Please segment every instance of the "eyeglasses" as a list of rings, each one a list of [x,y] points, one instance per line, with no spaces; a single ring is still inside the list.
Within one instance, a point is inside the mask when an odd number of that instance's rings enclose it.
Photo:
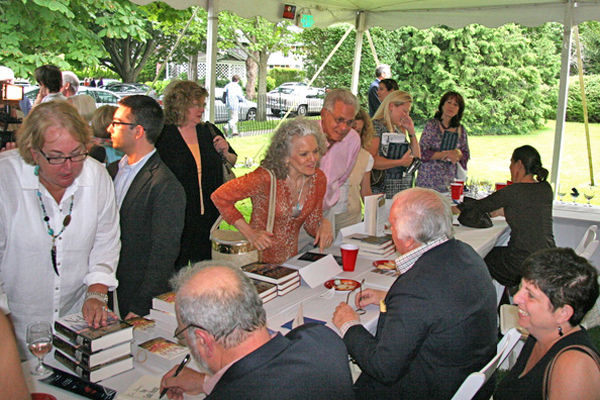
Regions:
[[[88,155],[88,153],[83,153],[70,156],[62,157],[64,156],[58,157],[48,157],[40,148],[39,151],[41,155],[45,158],[50,165],[60,165],[64,164],[68,159],[72,162],[83,162],[86,158]]]
[[[123,122],[119,121],[114,121],[114,120],[109,124],[112,125],[114,128],[117,124],[118,125],[136,126],[140,124]]]
[[[188,328],[193,327],[209,332],[207,329],[199,325],[193,324],[189,324],[183,328],[175,330],[173,337],[179,340],[183,340],[184,339],[183,332],[188,329]],[[228,336],[236,330],[239,325],[239,324],[236,323],[232,329],[222,336],[222,337],[226,337]],[[215,338],[218,339],[220,338]]]
[[[326,109],[325,110],[329,112],[333,118],[336,125],[342,125],[344,124],[351,128],[352,128],[353,125],[355,121],[354,119],[346,120],[345,118],[341,117],[336,117],[330,110]]]

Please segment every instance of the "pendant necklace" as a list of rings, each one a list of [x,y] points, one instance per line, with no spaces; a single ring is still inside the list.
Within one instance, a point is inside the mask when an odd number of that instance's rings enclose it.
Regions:
[[[299,217],[302,211],[301,207],[300,206],[300,201],[302,194],[303,189],[306,181],[306,176],[304,176],[303,182],[301,187],[297,192],[297,202],[296,206],[293,210],[292,215],[293,219]],[[291,182],[291,177],[290,180]]]
[[[449,126],[446,127],[442,121],[440,119],[440,122],[442,126],[444,129],[445,130],[447,130],[451,128],[451,127],[450,123]]]
[[[60,276],[57,266],[57,262],[56,239],[60,237],[64,231],[66,227],[70,224],[71,220],[71,216],[74,202],[74,193],[71,197],[71,202],[68,215],[63,219],[63,225],[60,231],[56,235],[54,232],[49,223],[50,219],[48,215],[44,204],[42,198],[42,193],[38,190],[36,190],[37,195],[39,200],[44,217],[43,218],[46,224],[47,228],[47,232],[52,238],[51,258],[52,262],[53,268],[57,276]]]

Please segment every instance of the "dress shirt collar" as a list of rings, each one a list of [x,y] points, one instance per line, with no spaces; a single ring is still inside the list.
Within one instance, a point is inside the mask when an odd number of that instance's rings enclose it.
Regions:
[[[410,270],[419,258],[426,252],[444,243],[450,239],[444,235],[443,237],[433,240],[414,249],[405,254],[402,255],[395,260],[396,264],[396,268],[399,273],[403,274]]]

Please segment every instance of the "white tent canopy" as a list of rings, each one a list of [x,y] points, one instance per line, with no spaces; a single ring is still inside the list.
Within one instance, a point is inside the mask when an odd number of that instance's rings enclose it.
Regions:
[[[183,9],[193,6],[200,6],[208,11],[207,85],[210,92],[214,92],[215,80],[217,30],[218,12],[227,10],[245,18],[261,16],[272,22],[281,22],[285,4],[296,5],[296,15],[306,14],[314,16],[314,27],[325,27],[338,23],[349,23],[355,25],[357,30],[354,68],[352,80],[352,89],[356,94],[363,34],[366,29],[377,26],[389,29],[395,29],[408,25],[423,29],[436,25],[446,25],[457,29],[476,22],[489,27],[497,27],[509,23],[516,23],[528,26],[535,26],[548,22],[561,22],[564,26],[561,68],[555,138],[551,176],[552,181],[556,186],[558,182],[563,133],[565,122],[572,32],[575,25],[588,20],[600,20],[600,1],[534,0],[289,0],[162,0],[174,8]],[[145,5],[155,0],[130,0],[136,4]],[[208,113],[211,120],[214,115],[214,107],[209,103]]]

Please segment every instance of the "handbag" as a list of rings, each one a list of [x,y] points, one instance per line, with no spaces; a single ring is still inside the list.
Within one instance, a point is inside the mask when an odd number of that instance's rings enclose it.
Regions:
[[[259,252],[239,231],[219,229],[223,217],[219,216],[213,225],[210,231],[211,247],[212,260],[220,260],[227,261],[241,267],[253,262],[260,262],[262,259],[262,252]],[[270,186],[269,205],[266,230],[272,233],[274,224],[276,189],[277,183],[276,178],[273,172],[267,169],[270,176]]]
[[[568,350],[574,349],[578,349],[587,354],[595,361],[597,367],[600,369],[600,358],[597,353],[590,348],[586,346],[580,345],[570,345],[560,350],[547,366],[544,373],[543,384],[543,399],[549,399],[550,379],[555,363],[559,356],[564,352]]]
[[[470,208],[468,209],[462,209],[458,217],[459,224],[469,227],[476,228],[489,228],[493,226],[491,219],[488,213],[483,212],[476,208]],[[476,200],[469,197],[464,197],[463,204],[467,204]]]
[[[236,175],[233,171],[234,165],[229,162],[223,153],[220,154],[222,161],[222,167],[223,183],[229,182],[234,179],[236,179]],[[207,122],[211,135],[213,139],[217,136],[211,123]]]

